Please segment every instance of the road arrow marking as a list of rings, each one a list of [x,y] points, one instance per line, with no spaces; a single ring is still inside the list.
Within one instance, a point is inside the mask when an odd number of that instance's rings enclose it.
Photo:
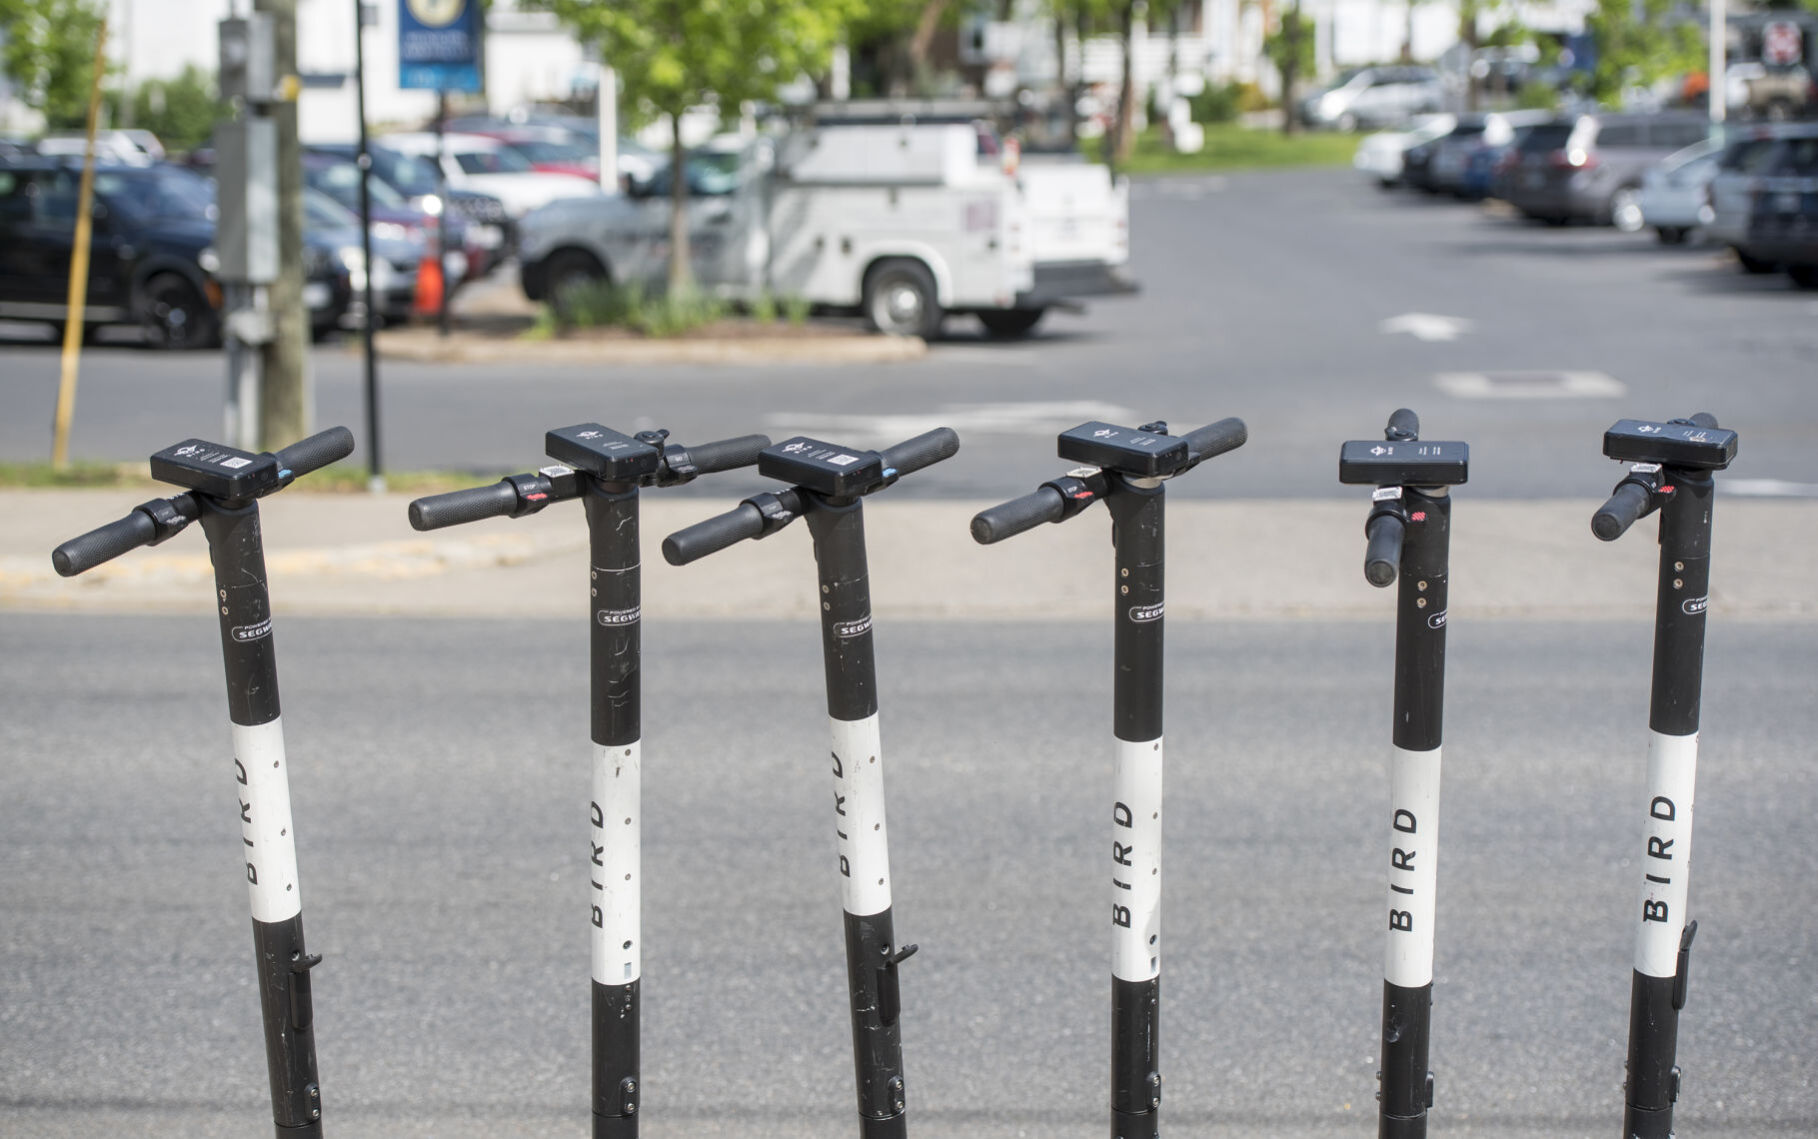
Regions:
[[[1471,330],[1473,323],[1470,319],[1423,313],[1410,313],[1383,320],[1379,326],[1381,332],[1388,334],[1408,333],[1423,341],[1430,342],[1448,342],[1456,340],[1463,333]]]

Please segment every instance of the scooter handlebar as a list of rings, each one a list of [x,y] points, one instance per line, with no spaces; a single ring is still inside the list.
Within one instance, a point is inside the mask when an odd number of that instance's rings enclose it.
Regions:
[[[1391,514],[1380,514],[1371,520],[1367,527],[1367,544],[1364,569],[1366,578],[1373,586],[1386,587],[1395,581],[1398,572],[1405,527],[1401,519]]]
[[[764,533],[766,518],[756,506],[747,501],[727,512],[681,529],[663,539],[662,550],[666,561],[675,566],[685,565],[744,540],[757,537]]]
[[[762,450],[770,445],[771,441],[767,436],[754,434],[690,446],[686,448],[690,460],[700,474],[746,467],[756,463]]]
[[[895,445],[882,452],[885,470],[894,470],[899,477],[926,467],[950,457],[960,448],[959,436],[951,428],[940,427]]]
[[[491,517],[512,515],[519,505],[519,492],[509,479],[502,479],[498,483],[420,498],[410,504],[408,510],[410,523],[417,531],[427,531],[475,521]]]
[[[1043,485],[1031,493],[981,511],[971,520],[970,531],[976,542],[988,545],[1024,532],[1044,522],[1058,522],[1064,517],[1065,499],[1054,486]]]
[[[1400,408],[1393,412],[1386,423],[1385,438],[1389,440],[1417,440],[1419,435],[1419,419],[1415,412],[1407,408]]]
[[[61,577],[72,577],[139,547],[157,543],[178,532],[198,516],[199,511],[194,496],[188,492],[165,499],[155,499],[136,508],[125,517],[68,540],[56,547],[52,554],[53,566]]]
[[[348,456],[355,448],[355,438],[348,428],[342,426],[328,429],[284,448],[275,453],[281,469],[289,470],[294,478],[302,476]]]
[[[1650,495],[1647,489],[1638,483],[1625,481],[1617,487],[1607,502],[1595,512],[1591,521],[1592,531],[1598,539],[1607,542],[1616,540],[1641,517],[1648,512]]]
[[[1241,418],[1231,417],[1202,427],[1185,435],[1190,450],[1202,461],[1238,448],[1247,441],[1247,427]]]

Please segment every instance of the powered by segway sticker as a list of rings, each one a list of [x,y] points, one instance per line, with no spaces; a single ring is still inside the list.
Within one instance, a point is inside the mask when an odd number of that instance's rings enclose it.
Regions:
[[[862,618],[834,623],[834,633],[841,638],[849,638],[858,636],[870,631],[872,624],[872,617],[868,614]]]
[[[288,920],[300,912],[295,849],[282,729],[280,719],[256,726],[232,725],[239,812],[242,824],[244,871],[249,890],[252,918],[267,924]]]
[[[1708,607],[1708,595],[1695,598],[1688,598],[1683,602],[1681,607],[1683,612],[1688,615],[1702,615]]]
[[[239,643],[247,643],[258,640],[270,635],[272,628],[271,622],[269,618],[255,624],[231,627],[230,632],[231,639]]]
[[[1164,614],[1164,603],[1159,602],[1151,604],[1130,607],[1127,615],[1132,622],[1145,623],[1161,619]]]
[[[624,626],[638,623],[641,618],[641,607],[632,607],[627,609],[613,610],[601,610],[596,613],[596,620],[599,625],[607,627]]]
[[[1438,630],[1444,628],[1447,622],[1447,611],[1440,611],[1429,616],[1427,623],[1431,629]]]

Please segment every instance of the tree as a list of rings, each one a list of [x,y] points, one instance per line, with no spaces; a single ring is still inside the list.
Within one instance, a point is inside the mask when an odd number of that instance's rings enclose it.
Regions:
[[[84,126],[92,79],[96,39],[106,8],[106,0],[0,0],[0,27],[5,36],[4,50],[0,52],[0,65],[19,86],[24,103],[43,113],[50,129],[72,129]]]
[[[1705,62],[1705,41],[1701,24],[1685,20],[1675,0],[1599,0],[1597,9],[1586,18],[1586,25],[1596,44],[1597,58],[1592,80],[1592,95],[1603,100],[1617,99],[1626,88],[1648,84],[1668,76],[1699,70]]]
[[[191,63],[174,79],[148,81],[138,86],[131,99],[132,123],[153,132],[168,149],[174,152],[194,149],[208,140],[217,122],[229,114],[216,95],[214,77]]]
[[[1280,29],[1268,36],[1264,46],[1265,53],[1280,73],[1282,81],[1283,133],[1293,134],[1298,124],[1294,92],[1299,77],[1316,71],[1316,31],[1313,19],[1303,15],[1297,1],[1283,16]]]
[[[671,127],[671,198],[669,286],[672,293],[685,291],[691,284],[685,207],[687,194],[686,155],[681,132],[681,116],[690,108],[716,102],[721,108],[737,108],[743,101],[775,98],[778,87],[804,73],[815,74],[825,68],[851,17],[862,11],[859,0],[535,0],[599,50],[602,61],[615,69],[624,84],[626,100],[642,109],[669,116]]]

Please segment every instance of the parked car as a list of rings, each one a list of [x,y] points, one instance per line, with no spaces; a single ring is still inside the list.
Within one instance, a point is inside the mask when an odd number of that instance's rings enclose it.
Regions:
[[[1681,244],[1696,229],[1708,223],[1712,215],[1706,188],[1717,170],[1718,157],[1722,149],[1721,140],[1709,139],[1670,155],[1644,172],[1639,201],[1644,225],[1652,227],[1662,244]]]
[[[412,313],[420,267],[430,248],[422,231],[380,232],[380,222],[374,222],[371,240],[373,257],[369,267],[362,246],[358,215],[325,194],[314,190],[304,191],[305,229],[311,244],[330,251],[337,274],[347,277],[348,304],[330,320],[315,322],[320,333],[356,314],[363,302],[366,275],[370,267],[376,307],[383,322],[406,321]]]
[[[86,334],[107,325],[138,324],[150,346],[171,349],[205,348],[218,343],[223,295],[217,272],[215,191],[212,181],[193,170],[166,164],[147,166],[105,163],[96,166],[88,290],[83,313]],[[44,321],[60,329],[68,319],[67,294],[81,172],[79,161],[39,156],[0,161],[0,318]],[[305,232],[305,299],[317,328],[337,320],[348,298],[345,274],[336,266],[332,250]]]
[[[369,179],[370,212],[375,240],[411,241],[425,251],[437,243],[444,216],[411,206],[405,197],[383,180],[375,176]],[[303,157],[305,186],[324,194],[357,216],[360,207],[359,168],[354,161],[317,151],[306,151]],[[449,281],[457,283],[479,276],[479,266],[492,255],[490,249],[471,240],[469,222],[451,211],[446,211],[449,233]]]
[[[1708,189],[1712,215],[1707,229],[1710,239],[1732,247],[1744,272],[1766,273],[1788,264],[1799,284],[1809,284],[1813,261],[1806,246],[1818,221],[1818,203],[1813,202],[1818,172],[1813,170],[1813,148],[1818,145],[1818,123],[1777,124],[1746,128],[1725,146]]]
[[[464,132],[492,139],[519,153],[539,172],[563,174],[599,181],[599,158],[597,140],[584,141],[566,129],[549,126],[498,126]]]
[[[1818,106],[1818,83],[1804,66],[1797,64],[1770,67],[1757,60],[1733,63],[1727,68],[1725,98],[1728,107],[1736,117],[1785,121],[1809,112]]]
[[[1505,200],[1527,216],[1557,224],[1581,219],[1633,232],[1644,225],[1638,200],[1643,172],[1660,159],[1708,137],[1709,121],[1701,114],[1683,112],[1633,113],[1588,112],[1534,126],[1516,149],[1504,190]]]
[[[468,257],[468,279],[473,279],[491,272],[516,249],[516,226],[501,200],[492,195],[454,186],[440,187],[434,162],[377,144],[369,146],[373,174],[403,197],[407,205],[435,217],[447,212],[465,223],[462,246]],[[351,163],[355,160],[357,148],[351,144],[312,144],[305,152],[329,156]]]
[[[1342,76],[1339,82],[1302,100],[1297,110],[1302,121],[1310,126],[1349,130],[1398,126],[1411,122],[1415,115],[1441,110],[1445,92],[1438,72],[1427,66],[1366,67]]]
[[[1406,152],[1413,147],[1432,142],[1449,132],[1456,122],[1456,117],[1449,114],[1418,116],[1407,131],[1382,131],[1365,136],[1360,142],[1353,159],[1353,167],[1375,180],[1385,190],[1402,184]]]
[[[435,162],[440,154],[444,175],[451,186],[476,190],[500,198],[509,216],[520,218],[529,211],[561,198],[599,196],[602,192],[598,183],[566,175],[537,172],[526,157],[492,139],[477,135],[449,134],[440,137],[428,131],[384,136],[383,142],[391,149]]]
[[[152,132],[147,130],[122,129],[96,131],[95,152],[97,160],[137,165],[150,165],[164,160],[166,156],[162,144]],[[81,159],[87,152],[86,133],[66,133],[51,134],[38,140],[35,150],[40,154]]]
[[[1546,111],[1506,111],[1460,115],[1452,130],[1434,140],[1428,179],[1434,189],[1468,199],[1481,198],[1488,192],[1488,174],[1497,159],[1513,145],[1517,128],[1532,126],[1552,118]]]

